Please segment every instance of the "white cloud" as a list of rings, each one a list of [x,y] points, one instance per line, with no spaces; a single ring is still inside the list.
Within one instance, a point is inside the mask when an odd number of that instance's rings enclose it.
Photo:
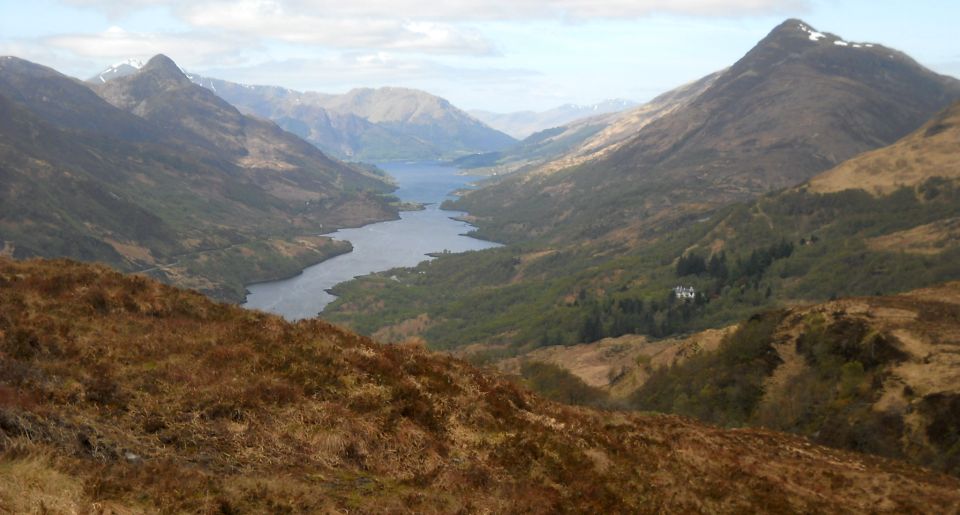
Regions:
[[[429,82],[438,80],[473,84],[494,83],[526,79],[537,76],[537,72],[522,69],[478,68],[445,64],[432,59],[405,56],[382,51],[369,53],[364,52],[348,53],[322,58],[270,61],[250,66],[234,67],[217,67],[200,70],[204,74],[243,83],[258,84],[263,82],[264,77],[269,77],[272,84],[279,84],[296,89],[329,92],[343,91],[360,86],[378,86],[387,83],[400,86],[421,87]]]
[[[114,25],[101,33],[61,35],[45,38],[38,45],[71,53],[84,58],[107,60],[120,60],[132,57],[147,58],[160,53],[168,55],[184,66],[206,65],[215,61],[220,62],[224,59],[237,61],[241,54],[256,50],[234,37],[214,36],[210,34],[190,33],[162,34],[130,32]]]
[[[494,21],[580,21],[636,18],[660,13],[702,16],[731,16],[780,13],[806,7],[808,0],[416,0],[61,0],[71,4],[96,9],[110,16],[121,17],[143,9],[165,8],[190,31],[212,32],[223,38],[238,38],[263,44],[286,43],[317,47],[351,50],[382,50],[428,54],[484,55],[498,54],[498,47],[474,25]],[[119,48],[120,42],[101,37],[95,41],[83,40],[85,46],[99,45],[104,48]],[[204,51],[212,42],[204,42],[196,51]],[[132,46],[146,44],[142,40]]]
[[[595,95],[599,84],[614,84],[606,88],[649,81],[632,72],[643,61],[636,52],[624,49],[636,48],[637,19],[659,14],[676,15],[665,19],[718,25],[714,17],[795,14],[814,0],[265,0],[56,0],[105,13],[117,27],[163,27],[142,32],[116,28],[96,33],[71,33],[31,41],[36,48],[75,58],[74,71],[90,62],[100,63],[75,73],[92,75],[110,63],[132,57],[147,58],[156,53],[167,54],[188,70],[239,82],[276,84],[299,89],[338,92],[358,86],[400,85],[435,91],[470,106],[487,107],[503,104],[519,108],[536,103],[579,101],[586,95]],[[609,53],[630,55],[616,71],[584,80],[583,75],[556,74],[559,60],[582,67]],[[604,40],[607,26],[622,26],[624,45],[592,47],[592,42]],[[143,21],[156,13],[163,21],[153,26]],[[682,29],[666,35],[683,37]],[[541,73],[519,68],[536,67]]]
[[[546,79],[541,73],[527,69],[491,66],[466,66],[446,57],[437,59],[386,52],[349,52],[344,54],[326,57],[264,62],[250,66],[226,67],[213,67],[201,70],[191,70],[204,75],[242,83],[279,85],[302,91],[316,91],[328,93],[341,93],[359,87],[379,87],[384,85],[422,89],[446,98],[458,106],[490,105],[490,98],[504,100],[518,100],[533,90],[537,90]],[[542,87],[552,91],[556,88]]]
[[[809,0],[449,0],[445,1],[427,0],[250,0],[229,3],[218,0],[67,0],[70,4],[96,7],[107,13],[124,12],[150,6],[170,6],[179,11],[189,11],[195,8],[206,9],[215,6],[222,8],[221,15],[228,17],[240,4],[246,9],[257,6],[267,12],[279,10],[314,18],[371,18],[462,21],[499,20],[628,18],[663,13],[703,16],[730,16],[754,14],[770,14],[805,8],[810,4]]]
[[[488,54],[494,51],[494,46],[475,29],[443,23],[383,17],[367,19],[347,16],[330,16],[330,13],[312,14],[310,10],[292,10],[280,2],[271,0],[245,0],[240,2],[203,2],[194,4],[177,11],[184,21],[196,28],[214,29],[231,33],[301,44],[314,44],[327,47],[361,49],[370,48],[438,53]]]
[[[298,8],[327,10],[345,15],[366,16],[385,16],[399,12],[409,16],[422,16],[435,19],[466,20],[598,19],[641,17],[656,13],[668,13],[690,15],[724,16],[775,12],[804,6],[808,3],[803,0],[455,0],[443,2],[436,2],[429,0],[364,0],[353,2],[334,3],[324,0],[285,0]]]

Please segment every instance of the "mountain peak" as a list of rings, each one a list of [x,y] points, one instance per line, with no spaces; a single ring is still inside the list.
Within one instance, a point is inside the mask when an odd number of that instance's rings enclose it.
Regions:
[[[114,79],[132,75],[144,67],[144,61],[134,58],[130,58],[123,61],[115,63],[110,66],[88,80],[90,82],[98,84],[102,84]]]
[[[129,66],[138,70],[144,67],[145,63],[142,60],[134,58],[130,58],[123,61],[113,64],[111,68],[118,68],[124,66]]]
[[[166,73],[173,74],[186,78],[185,72],[170,58],[163,54],[158,54],[153,57],[141,68],[141,72],[149,72],[160,71]]]
[[[790,41],[813,43],[820,42],[831,39],[839,39],[836,36],[818,31],[811,25],[800,19],[791,18],[783,22],[777,26],[770,32],[768,36],[761,41],[758,46],[772,43]]]
[[[822,32],[818,31],[811,25],[800,19],[792,18],[785,21],[773,29],[769,35],[760,43],[775,41],[780,41],[791,40],[830,45],[838,47],[845,47],[857,49],[862,48],[872,48],[874,44],[849,42],[844,40],[835,34]]]

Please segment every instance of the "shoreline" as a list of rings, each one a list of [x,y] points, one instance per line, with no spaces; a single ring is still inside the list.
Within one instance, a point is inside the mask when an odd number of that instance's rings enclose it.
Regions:
[[[245,285],[245,298],[239,303],[242,307],[277,313],[292,320],[317,316],[331,303],[336,301],[336,296],[331,292],[341,285],[357,278],[395,268],[410,268],[435,258],[448,248],[456,252],[462,252],[500,246],[499,242],[478,238],[468,233],[477,227],[463,219],[470,214],[460,210],[446,209],[442,201],[450,199],[450,191],[471,187],[460,180],[462,176],[446,167],[437,170],[436,180],[424,176],[424,171],[408,168],[387,171],[402,183],[407,182],[407,196],[394,203],[393,207],[413,207],[417,209],[401,209],[396,218],[364,224],[350,229],[360,229],[378,224],[407,219],[403,213],[431,211],[437,214],[425,214],[426,218],[414,217],[410,226],[405,225],[384,235],[367,234],[362,236],[355,234],[336,234],[340,229],[321,235],[350,243],[351,251],[338,254],[304,267],[294,274],[273,280],[252,282]],[[355,262],[341,263],[316,272],[301,281],[295,279],[304,275],[308,269],[322,265],[335,257],[352,254],[359,243],[364,243],[364,250]],[[293,283],[261,288],[258,292],[256,287],[293,279]],[[455,234],[451,234],[451,228],[439,219],[459,224]],[[379,260],[376,254],[371,254],[370,244],[377,245],[375,252],[386,258]],[[457,238],[467,238],[475,243],[456,243]],[[397,245],[397,257],[389,256],[393,251],[391,245]],[[437,188],[442,185],[450,188],[439,194]],[[430,239],[436,237],[436,241],[423,241],[418,234]],[[438,165],[424,162],[425,168]],[[256,296],[251,306],[251,296]]]

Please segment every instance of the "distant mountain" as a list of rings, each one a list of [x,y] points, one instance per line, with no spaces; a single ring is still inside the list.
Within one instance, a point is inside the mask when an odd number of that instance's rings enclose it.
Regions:
[[[339,114],[353,114],[375,124],[428,143],[444,155],[492,151],[502,149],[515,142],[512,138],[487,126],[452,105],[446,100],[421,91],[403,88],[389,88],[369,89],[354,89],[343,95],[331,96],[318,99],[324,108]]]
[[[272,120],[283,128],[310,142],[325,152],[342,158],[379,160],[416,159],[436,155],[436,151],[427,143],[373,123],[356,114],[335,112],[322,107],[322,100],[330,96],[317,93],[302,93],[274,86],[250,86],[189,74],[191,81],[212,91],[246,113]]]
[[[613,113],[586,118],[573,122],[569,125],[547,129],[535,133],[503,151],[474,154],[458,158],[452,161],[454,165],[464,169],[471,169],[473,173],[480,175],[501,175],[530,170],[540,167],[569,153],[612,124],[622,113]]]
[[[549,170],[504,180],[501,184],[469,193],[456,204],[478,217],[484,232],[505,242],[560,228],[571,236],[587,231],[597,237],[633,224],[650,226],[799,183],[859,153],[892,143],[913,130],[960,95],[960,81],[930,72],[902,53],[879,45],[848,42],[834,35],[818,33],[800,20],[789,20],[776,28],[742,59],[713,80],[706,89],[681,108],[659,118],[611,152],[605,152],[570,169]]]
[[[544,130],[567,125],[577,120],[612,113],[622,112],[638,105],[635,101],[621,99],[610,99],[596,104],[588,105],[566,104],[543,112],[523,111],[511,113],[498,113],[480,110],[471,110],[469,113],[490,126],[518,139],[524,139],[536,133]]]
[[[408,159],[436,159],[453,157],[465,154],[500,150],[515,143],[514,139],[485,125],[443,99],[418,90],[399,88],[357,89],[342,95],[334,95],[311,92],[301,92],[273,86],[250,86],[189,74],[190,80],[207,88],[245,112],[273,120],[283,128],[298,135],[325,151],[342,158],[377,161]]]
[[[92,87],[100,96],[115,106],[150,121],[163,128],[230,159],[236,165],[257,175],[256,180],[274,195],[300,201],[315,199],[316,193],[348,178],[358,188],[375,188],[383,186],[382,177],[371,176],[363,169],[349,167],[330,158],[292,133],[282,130],[274,123],[242,114],[234,107],[210,91],[191,82],[178,66],[166,56],[160,55],[153,58],[139,72]],[[263,174],[257,170],[283,171],[279,176]]]
[[[142,270],[232,301],[242,299],[245,283],[296,273],[305,265],[346,249],[328,241],[299,237],[334,227],[392,218],[397,214],[382,195],[393,188],[375,172],[333,161],[311,145],[269,122],[245,116],[210,92],[191,83],[168,57],[157,56],[135,73],[93,87],[114,105],[97,95],[89,86],[44,67],[12,57],[0,57],[0,200],[0,235],[5,253],[18,257],[67,257],[105,262],[124,270]]]
[[[646,104],[627,110],[583,118],[562,126],[544,130],[529,136],[519,143],[503,151],[464,157],[456,161],[457,166],[474,169],[483,168],[485,172],[500,175],[523,171],[548,172],[570,167],[590,160],[611,152],[652,122],[684,106],[699,96],[719,76],[719,72],[660,95]]]
[[[88,79],[88,82],[95,83],[104,83],[116,78],[124,77],[135,73],[144,66],[143,60],[135,59],[129,59],[111,66],[95,76]]]

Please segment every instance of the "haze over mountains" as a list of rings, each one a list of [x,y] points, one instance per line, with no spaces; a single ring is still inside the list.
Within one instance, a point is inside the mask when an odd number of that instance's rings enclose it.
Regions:
[[[458,167],[470,169],[475,173],[510,174],[518,171],[553,170],[570,167],[612,151],[653,121],[685,105],[696,98],[719,76],[719,72],[659,95],[649,102],[635,108],[580,119],[565,125],[540,131],[504,151],[465,157],[457,160]]]
[[[612,99],[589,105],[567,104],[542,112],[530,111],[522,111],[510,113],[498,113],[480,110],[471,110],[469,113],[490,126],[521,140],[526,138],[537,132],[566,125],[576,120],[624,111],[636,106],[637,102],[621,99]]]
[[[484,124],[443,99],[422,91],[402,88],[356,89],[342,95],[295,91],[279,87],[243,85],[190,74],[191,80],[207,88],[245,112],[273,120],[284,129],[294,133],[333,155],[354,160],[382,161],[395,160],[436,160],[465,154],[500,150],[514,143],[515,139]]]

